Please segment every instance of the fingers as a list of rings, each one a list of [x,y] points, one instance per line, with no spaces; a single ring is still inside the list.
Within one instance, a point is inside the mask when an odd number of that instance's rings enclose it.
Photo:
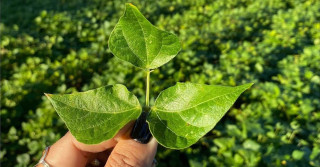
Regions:
[[[157,147],[157,143],[155,139],[153,139],[147,144],[141,144],[133,140],[129,137],[132,126],[134,122],[131,122],[121,129],[115,137],[111,139],[95,145],[88,145],[78,142],[69,132],[54,144],[50,148],[45,160],[51,167],[55,167],[84,166],[89,162],[95,159],[101,160],[103,163],[108,158],[107,167],[114,166],[151,166],[154,157],[156,152]],[[111,153],[110,158],[107,157],[114,146],[114,149]],[[43,165],[37,165],[41,167]]]
[[[114,147],[117,143],[117,139],[123,139],[128,138],[128,135],[133,124],[133,122],[129,123],[119,131],[115,137],[111,139],[98,144],[91,145],[87,145],[79,142],[74,138],[70,132],[69,132],[54,144],[51,146],[46,158],[45,157],[45,161],[52,167],[58,166],[59,167],[84,166],[91,160],[97,156],[97,154],[93,154],[99,152],[105,153],[103,152]],[[104,155],[105,158],[107,154],[99,154],[100,155]]]
[[[123,167],[133,167],[131,166],[138,167],[148,167],[152,166],[152,163],[156,153],[157,147],[157,142],[153,137],[150,142],[147,144],[141,144],[133,140],[134,139],[119,140],[117,145],[116,145],[108,159],[107,163],[105,167],[118,167],[116,166]]]
[[[70,132],[69,132],[49,148],[49,151],[45,160],[51,167],[60,167],[81,166],[85,166],[83,165],[87,163],[88,158],[90,157],[92,153],[81,151],[75,147],[72,141],[72,136]]]

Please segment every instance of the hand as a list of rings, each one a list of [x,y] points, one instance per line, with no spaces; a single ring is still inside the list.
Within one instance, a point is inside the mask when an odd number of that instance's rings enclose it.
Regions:
[[[130,138],[130,134],[132,127],[133,123],[130,123],[121,129],[115,137],[111,139],[95,145],[88,145],[78,142],[69,132],[54,144],[50,148],[45,160],[51,167],[77,167],[94,166],[94,164],[98,166],[113,167],[117,166],[122,167],[130,166],[139,167],[149,167],[154,165],[153,160],[155,156],[157,148],[157,142],[153,137],[148,144],[141,144]],[[41,164],[36,167],[43,167],[43,165]]]

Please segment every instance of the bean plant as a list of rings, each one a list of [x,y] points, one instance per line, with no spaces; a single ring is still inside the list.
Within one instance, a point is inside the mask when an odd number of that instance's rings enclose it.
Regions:
[[[192,83],[179,83],[162,91],[156,99],[152,107],[149,102],[150,86],[150,75],[153,70],[165,64],[171,60],[177,55],[181,48],[180,42],[177,36],[173,34],[159,29],[151,24],[140,12],[133,4],[126,4],[126,8],[124,13],[119,20],[111,34],[109,40],[109,47],[111,51],[117,58],[128,62],[144,71],[146,75],[146,85],[145,104],[141,105],[135,95],[128,90],[125,86],[120,84],[110,85],[87,91],[70,94],[45,94],[48,98],[63,121],[74,137],[80,142],[87,144],[98,144],[115,136],[120,129],[130,122],[138,119],[142,126],[136,125],[134,131],[138,133],[143,130],[143,123],[147,124],[147,129],[158,142],[165,147],[173,149],[182,149],[190,146],[196,142],[214,127],[230,108],[241,94],[253,84],[250,83],[235,87],[211,85]]]

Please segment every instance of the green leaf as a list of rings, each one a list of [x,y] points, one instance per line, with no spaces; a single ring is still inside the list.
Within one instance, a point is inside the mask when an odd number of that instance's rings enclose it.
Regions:
[[[247,84],[235,87],[219,86],[188,83],[178,83],[178,84],[163,91],[156,100],[155,105],[151,110],[152,110],[148,118],[150,130],[159,143],[166,147],[176,149],[180,149],[188,147],[196,142],[204,135],[214,127],[217,123],[225,114],[234,103],[241,93],[250,87],[251,87],[252,83]]]
[[[154,69],[166,63],[176,56],[176,55],[180,50],[181,46],[178,37],[173,34],[159,29],[152,25],[139,11],[134,5],[127,3],[124,15],[120,18],[110,36],[109,43],[109,47],[112,53],[117,57],[123,60],[127,61],[136,66],[141,68],[148,69]]]
[[[292,153],[292,155],[293,159],[297,160],[301,160],[303,157],[305,153],[302,151],[298,150],[294,150]]]
[[[252,140],[248,139],[244,141],[243,146],[244,148],[249,149],[255,151],[259,151],[260,147],[260,145],[256,142]]]
[[[135,95],[129,92],[125,86],[119,84],[115,84],[84,92],[62,95],[56,95],[46,94],[57,112],[64,122],[74,137],[80,142],[87,144],[96,144],[114,137],[119,130],[130,121],[138,118],[141,112],[141,107],[138,100]]]

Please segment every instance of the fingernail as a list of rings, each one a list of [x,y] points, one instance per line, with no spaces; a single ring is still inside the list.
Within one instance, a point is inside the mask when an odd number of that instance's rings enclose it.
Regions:
[[[136,121],[134,125],[130,137],[131,135],[131,138],[138,142],[143,144],[147,144],[150,140],[152,136],[149,129],[148,125],[146,121],[147,117],[149,113],[149,111],[148,113],[149,108],[146,112],[145,108],[139,117]]]

